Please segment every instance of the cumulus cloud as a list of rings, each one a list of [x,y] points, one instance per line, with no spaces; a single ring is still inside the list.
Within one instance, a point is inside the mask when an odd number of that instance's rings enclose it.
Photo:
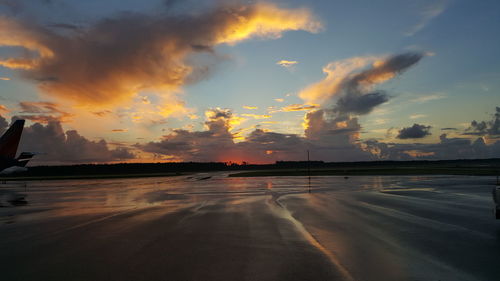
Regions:
[[[271,162],[278,160],[303,160],[303,152],[306,148],[320,155],[321,159],[328,161],[351,161],[377,159],[375,155],[364,149],[360,136],[361,127],[355,115],[367,114],[375,107],[387,101],[389,97],[385,92],[372,90],[374,86],[395,77],[419,61],[423,55],[419,53],[408,53],[384,58],[356,58],[330,64],[326,67],[327,79],[305,89],[299,95],[309,103],[285,106],[280,109],[269,109],[273,112],[309,111],[304,118],[304,136],[272,132],[257,128],[245,137],[237,133],[231,133],[233,114],[226,110],[212,110],[207,113],[206,130],[193,132],[179,129],[165,136],[161,140],[137,146],[147,152],[158,153],[170,158],[174,157],[186,161],[211,161],[229,159],[241,159],[242,161]],[[332,109],[322,109],[311,101],[324,102],[333,98],[339,95]],[[253,114],[241,115],[256,118]],[[216,154],[214,151],[225,152]]]
[[[472,121],[469,128],[467,128],[465,133],[464,134],[468,135],[491,136],[500,136],[500,107],[496,107],[496,112],[492,115],[492,120],[486,121],[475,121],[477,120]]]
[[[322,25],[307,8],[285,9],[270,3],[258,3],[249,5],[226,4],[198,14],[180,15],[166,14],[148,15],[129,12],[101,20],[91,25],[80,28],[77,32],[59,32],[59,29],[38,23],[5,16],[0,16],[0,46],[19,47],[29,50],[25,56],[0,58],[0,65],[19,70],[27,78],[36,82],[40,88],[50,95],[84,104],[98,105],[119,103],[128,100],[142,90],[150,90],[159,91],[165,94],[177,91],[185,84],[194,82],[206,76],[209,65],[199,65],[190,57],[195,54],[215,55],[214,47],[221,44],[234,44],[246,39],[255,37],[270,38],[279,38],[284,31],[293,30],[319,31]]]
[[[446,134],[440,135],[440,142],[431,144],[412,143],[410,144],[386,143],[379,142],[375,140],[369,140],[364,143],[365,149],[380,159],[385,160],[410,160],[414,159],[431,160],[471,159],[486,158],[493,158],[500,157],[500,141],[487,145],[482,137],[472,140],[465,138],[448,138]]]
[[[430,132],[431,126],[427,126],[414,123],[413,126],[401,129],[396,137],[396,138],[401,139],[414,139],[423,138],[431,134]]]
[[[328,114],[321,110],[309,113],[306,119],[307,127],[305,137],[295,134],[286,134],[268,131],[258,128],[254,130],[240,141],[236,143],[237,134],[231,132],[231,124],[234,116],[229,110],[215,109],[207,112],[206,131],[190,131],[178,129],[165,136],[161,140],[137,145],[138,148],[151,153],[160,154],[169,159],[174,159],[186,161],[245,161],[255,163],[267,163],[279,160],[304,160],[305,151],[309,149],[313,155],[323,160],[334,161],[349,161],[370,159],[370,154],[363,151],[358,141],[359,124],[356,119],[330,120]]]
[[[206,115],[207,121],[205,122],[206,130],[193,132],[181,129],[174,129],[171,134],[165,135],[159,142],[152,142],[142,145],[137,144],[137,147],[147,152],[164,155],[176,159],[186,161],[199,161],[203,162],[210,161],[222,161],[225,154],[229,156],[234,148],[233,136],[230,131],[231,127],[231,123],[233,115],[231,111],[222,109],[214,109],[207,111]]]
[[[388,101],[390,96],[383,91],[373,91],[374,86],[394,78],[421,60],[424,54],[411,52],[409,53],[394,55],[386,58],[366,57],[357,57],[330,63],[323,70],[327,75],[325,79],[306,88],[299,93],[299,97],[309,102],[316,102],[322,104],[331,102],[334,97],[338,97],[334,109],[341,114],[366,114],[370,112],[377,106]]]
[[[34,158],[33,163],[40,164],[61,164],[84,163],[100,162],[123,161],[136,157],[127,147],[121,147],[111,150],[105,140],[96,141],[92,141],[82,136],[75,130],[69,130],[64,132],[60,122],[55,121],[51,121],[46,125],[36,123],[24,129],[21,139],[19,151],[23,151],[36,152],[41,153]]]

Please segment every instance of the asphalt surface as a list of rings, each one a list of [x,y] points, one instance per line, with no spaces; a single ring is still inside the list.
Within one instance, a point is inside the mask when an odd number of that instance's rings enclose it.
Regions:
[[[492,213],[493,202],[491,192],[495,182],[494,177],[418,176],[398,176],[314,177],[310,180],[306,177],[229,178],[223,173],[163,178],[51,181],[0,184],[0,280],[498,280],[500,273],[500,220],[495,220]]]

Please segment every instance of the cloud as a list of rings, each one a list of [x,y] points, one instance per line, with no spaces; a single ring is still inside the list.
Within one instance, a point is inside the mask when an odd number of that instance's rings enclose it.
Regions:
[[[408,144],[388,143],[384,143],[373,140],[365,141],[366,150],[377,156],[379,159],[388,160],[410,160],[414,159],[433,160],[468,159],[493,158],[500,157],[500,140],[488,145],[485,143],[484,139],[480,137],[473,141],[465,138],[448,138],[446,134],[442,134],[438,143],[427,144],[413,143]]]
[[[356,114],[360,115],[369,113],[377,106],[388,101],[390,96],[383,91],[373,91],[374,86],[387,81],[399,75],[422,59],[423,53],[410,52],[402,54],[390,56],[386,58],[366,57],[356,57],[328,64],[323,70],[327,75],[325,79],[306,88],[299,93],[299,97],[308,102],[314,102],[322,104],[331,102],[334,97],[338,97],[333,109],[341,114]]]
[[[305,137],[295,134],[286,134],[268,131],[258,128],[253,130],[245,138],[231,131],[234,114],[228,110],[214,109],[207,112],[206,130],[192,132],[185,130],[177,129],[166,135],[161,140],[142,144],[137,144],[137,148],[147,152],[161,155],[165,158],[187,161],[245,161],[253,163],[269,163],[278,160],[303,160],[305,156],[305,151],[309,149],[314,156],[325,160],[334,161],[342,161],[365,160],[370,159],[370,154],[363,151],[358,142],[359,131],[360,127],[356,119],[330,120],[328,114],[321,110],[313,113],[309,113],[306,118],[307,126]],[[236,138],[240,142],[235,142]]]
[[[302,111],[306,111],[316,109],[320,106],[316,104],[290,104],[292,105],[285,106],[278,110],[275,111],[278,112],[289,112]]]
[[[5,81],[10,81],[11,79],[7,77],[0,77],[0,80]]]
[[[267,119],[272,117],[271,115],[267,115],[251,114],[241,114],[241,116],[254,118],[255,119]]]
[[[301,94],[302,98],[321,102],[339,95],[332,109],[319,109],[319,105],[312,103],[288,105],[278,110],[270,107],[270,112],[310,111],[304,116],[304,136],[271,132],[258,128],[243,137],[241,132],[231,133],[233,120],[236,116],[228,110],[215,109],[206,113],[205,131],[190,131],[179,129],[175,130],[158,141],[136,146],[147,152],[162,154],[169,159],[177,159],[187,161],[206,161],[237,160],[260,163],[281,160],[302,160],[304,149],[310,149],[325,161],[353,161],[377,159],[377,156],[364,149],[360,137],[361,126],[354,115],[368,114],[374,107],[388,101],[389,95],[382,91],[372,91],[375,85],[392,79],[419,61],[423,55],[419,53],[408,53],[380,59],[374,58],[356,58],[341,62],[333,63],[326,67],[327,77],[322,81],[305,89]],[[241,116],[255,118],[254,113]],[[214,153],[219,151],[224,153]]]
[[[163,14],[159,15],[148,15],[129,12],[103,19],[76,32],[61,33],[55,28],[37,23],[4,16],[0,17],[0,46],[20,47],[30,51],[27,56],[0,59],[0,65],[10,68],[19,69],[25,78],[35,81],[43,91],[53,96],[83,104],[98,106],[127,102],[140,91],[149,90],[161,92],[165,95],[178,91],[181,86],[201,79],[206,75],[209,65],[201,65],[189,58],[195,54],[203,54],[214,57],[214,47],[221,44],[234,44],[247,39],[256,37],[267,38],[279,38],[283,32],[290,30],[304,30],[315,33],[321,29],[321,24],[307,8],[285,9],[270,3],[258,3],[253,5],[226,4],[198,14],[180,15]]]
[[[113,114],[113,112],[109,110],[101,110],[103,111],[99,111],[91,112],[91,113],[99,117],[103,117],[107,116],[111,114]]]
[[[146,152],[169,156],[175,159],[186,161],[199,161],[203,162],[210,161],[221,161],[224,154],[229,154],[234,147],[233,136],[230,132],[231,126],[231,121],[233,114],[229,110],[219,109],[208,110],[206,114],[207,121],[205,122],[206,130],[204,131],[191,132],[186,130],[180,129],[173,130],[171,134],[165,135],[159,142],[151,142],[141,145],[136,146]]]
[[[41,154],[34,158],[33,163],[40,164],[61,164],[102,162],[123,161],[135,158],[135,156],[127,147],[122,147],[115,149],[110,149],[105,140],[96,141],[92,141],[82,136],[75,130],[69,130],[64,132],[60,122],[52,121],[45,125],[36,123],[24,129],[21,139],[19,151],[39,152]]]
[[[423,118],[428,116],[424,114],[412,114],[414,115],[410,115],[409,118],[412,119],[418,119]]]
[[[245,106],[244,104],[243,108],[245,109],[252,110],[256,110],[259,108],[256,106]]]
[[[396,138],[401,139],[412,139],[423,138],[431,134],[430,132],[431,126],[427,126],[418,124],[415,123],[413,126],[401,129],[396,137]]]
[[[0,114],[3,113],[8,113],[10,110],[5,106],[0,104]]]
[[[360,115],[369,113],[377,106],[388,101],[389,97],[385,92],[382,91],[365,94],[349,94],[339,98],[334,109],[342,113],[352,113]]]
[[[492,120],[486,121],[477,121],[475,120],[471,122],[470,127],[466,129],[465,135],[469,135],[490,136],[500,136],[500,107],[495,108],[496,112],[492,115]]]
[[[282,60],[281,60],[276,63],[276,64],[286,68],[288,69],[295,66],[297,63],[298,65],[298,61]]]
[[[20,110],[18,115],[16,115],[16,118],[23,119],[46,124],[50,122],[56,121],[62,123],[70,121],[73,115],[60,109],[58,104],[51,102],[31,102],[25,101],[19,103]]]
[[[284,99],[282,98],[275,98],[274,100],[277,102],[284,102]]]
[[[454,131],[459,130],[457,128],[449,127],[445,128],[442,128],[440,129],[444,131],[449,130]]]
[[[433,19],[437,17],[444,12],[448,5],[449,0],[440,0],[438,1],[432,1],[428,6],[423,9],[420,13],[421,18],[419,22],[408,30],[408,31],[403,34],[407,36],[412,36],[427,26]]]
[[[112,132],[117,133],[128,132],[128,129],[112,129]]]
[[[424,103],[430,101],[442,99],[446,98],[446,95],[438,93],[436,94],[426,95],[415,98],[410,100],[410,102],[415,103]]]

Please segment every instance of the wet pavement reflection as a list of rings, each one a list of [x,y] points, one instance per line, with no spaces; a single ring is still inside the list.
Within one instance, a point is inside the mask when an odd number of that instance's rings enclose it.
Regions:
[[[230,178],[223,172],[160,178],[11,182],[0,185],[0,266],[3,280],[347,280],[495,280],[500,274],[500,222],[493,218],[491,190],[495,182],[493,177],[408,176],[300,177]]]

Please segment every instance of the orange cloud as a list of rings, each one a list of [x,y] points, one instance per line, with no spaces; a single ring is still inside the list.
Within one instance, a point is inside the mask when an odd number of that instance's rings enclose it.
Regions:
[[[8,113],[10,110],[5,106],[0,104],[0,113]]]
[[[284,99],[282,98],[278,98],[274,99],[276,102],[284,102]]]
[[[193,109],[188,108],[185,106],[185,102],[181,101],[177,101],[173,102],[167,102],[161,105],[156,107],[158,111],[159,115],[164,116],[162,117],[178,116],[178,117],[186,115],[192,114],[193,110]]]
[[[11,79],[7,77],[0,77],[0,80],[6,81],[10,81]]]
[[[8,59],[0,60],[0,66],[1,66],[12,69],[23,69],[27,70],[32,69],[36,67],[36,61],[30,59],[14,58],[10,58],[12,59]]]
[[[342,83],[346,77],[347,77],[355,71],[363,68],[377,60],[375,57],[356,57],[330,63],[323,68],[323,72],[327,75],[324,79],[307,87],[299,93],[299,97],[308,102],[318,103],[322,103],[336,95],[342,90]]]
[[[217,35],[216,44],[227,43],[232,44],[253,37],[276,38],[281,37],[283,31],[292,30],[305,30],[311,32],[319,32],[322,28],[322,24],[313,15],[310,10],[305,8],[293,9],[283,9],[271,3],[261,3],[250,6],[236,7],[233,12],[233,18],[229,20],[232,22],[224,26]]]
[[[374,91],[374,87],[395,77],[420,61],[425,54],[414,52],[409,52],[383,58],[365,57],[357,57],[328,64],[323,70],[327,75],[325,79],[310,86],[300,92],[298,96],[308,102],[316,102],[322,104],[331,101],[333,97],[340,95],[337,99],[334,107],[334,111],[344,114],[356,114],[360,115],[370,113],[375,107],[388,101],[390,96],[383,91]]]
[[[169,16],[164,14],[160,15],[122,14],[118,16],[101,20],[76,32],[72,31],[62,34],[55,29],[35,23],[7,17],[0,17],[0,46],[20,47],[33,51],[35,55],[0,59],[0,65],[18,70],[27,78],[35,81],[42,90],[50,95],[82,105],[97,107],[121,105],[128,102],[141,91],[148,90],[161,94],[167,101],[178,100],[175,96],[185,84],[192,83],[204,78],[210,68],[206,65],[200,65],[187,58],[196,53],[214,54],[213,48],[220,44],[234,44],[250,38],[279,38],[285,31],[294,30],[319,31],[322,25],[307,8],[285,9],[269,3],[259,3],[250,5],[226,4],[202,14]],[[173,114],[172,107],[163,105],[159,110],[161,115]],[[176,103],[176,112],[189,112],[179,108],[182,104]]]

